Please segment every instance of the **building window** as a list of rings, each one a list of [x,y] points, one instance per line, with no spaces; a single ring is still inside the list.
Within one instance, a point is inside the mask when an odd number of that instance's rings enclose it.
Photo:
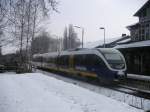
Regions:
[[[140,16],[141,17],[146,17],[146,9],[144,10],[143,11]]]
[[[145,31],[146,30],[142,29],[142,35],[144,35]]]
[[[144,40],[145,36],[146,35],[142,35],[141,37],[141,41]]]
[[[145,27],[145,40],[148,40],[150,36],[150,31],[149,24],[146,24]]]
[[[149,27],[149,24],[146,24],[146,27]]]
[[[149,38],[149,28],[147,28],[145,34],[145,40],[148,40]]]
[[[149,32],[147,32],[146,35],[146,40],[150,39],[149,38]]]

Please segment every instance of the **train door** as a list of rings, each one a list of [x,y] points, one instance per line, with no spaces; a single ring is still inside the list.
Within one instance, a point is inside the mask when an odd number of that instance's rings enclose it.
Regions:
[[[73,70],[74,67],[74,56],[72,55],[70,55],[69,60],[69,68],[72,72],[74,69]]]

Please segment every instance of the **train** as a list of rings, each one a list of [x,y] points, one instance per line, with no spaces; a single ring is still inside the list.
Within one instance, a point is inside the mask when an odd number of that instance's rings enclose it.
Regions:
[[[34,54],[33,57],[32,62],[33,66],[40,68],[42,68],[57,71],[74,75],[86,77],[96,78],[100,79],[113,80],[118,80],[123,79],[127,77],[127,73],[126,72],[127,68],[124,56],[117,50],[113,48],[98,48],[88,49],[82,48],[84,49],[78,49],[65,51],[49,53],[39,54]]]

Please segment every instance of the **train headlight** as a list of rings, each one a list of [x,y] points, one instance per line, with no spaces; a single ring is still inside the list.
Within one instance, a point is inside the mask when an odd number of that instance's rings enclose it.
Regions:
[[[126,73],[122,71],[118,71],[118,75],[120,76],[124,76],[125,74]]]

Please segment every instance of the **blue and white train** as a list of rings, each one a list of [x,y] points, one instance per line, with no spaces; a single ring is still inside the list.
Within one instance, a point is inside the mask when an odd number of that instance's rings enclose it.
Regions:
[[[59,52],[40,54],[35,54],[33,57],[33,62],[34,66],[38,67],[52,70],[56,71],[63,72],[71,74],[83,76],[90,77],[100,78],[110,80],[114,80],[127,77],[126,76],[126,71],[127,69],[125,59],[121,53],[117,50],[112,48],[97,48],[93,49],[81,49],[69,51],[64,51],[57,53]]]

